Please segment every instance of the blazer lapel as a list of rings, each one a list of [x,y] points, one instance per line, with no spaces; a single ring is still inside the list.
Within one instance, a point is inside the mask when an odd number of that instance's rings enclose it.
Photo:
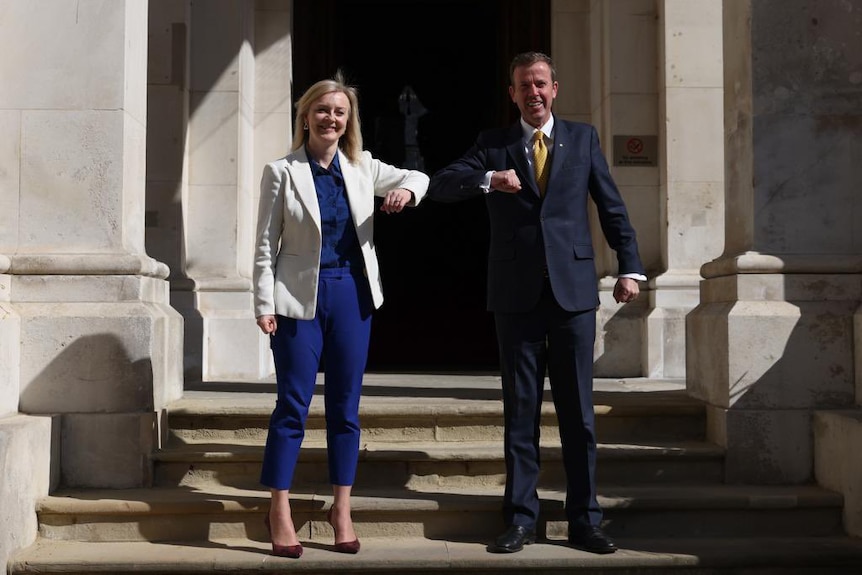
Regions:
[[[318,230],[321,231],[321,218],[318,200],[310,165],[303,146],[291,154],[287,158],[287,170],[295,187],[296,193],[300,200],[305,206]]]
[[[374,199],[367,197],[371,187],[363,184],[364,173],[358,167],[351,163],[344,153],[339,149],[338,152],[341,171],[344,178],[344,182],[346,194],[356,228],[358,232],[364,228],[363,224],[373,213]]]
[[[523,134],[520,122],[516,122],[510,129],[507,135],[507,140],[506,149],[513,162],[520,181],[524,184],[529,183],[529,187],[537,197],[539,192],[533,171],[526,157],[523,139]]]
[[[555,117],[554,129],[553,150],[549,157],[551,163],[546,193],[552,189],[552,183],[567,162],[569,156],[574,151],[572,146],[573,138],[566,125]]]

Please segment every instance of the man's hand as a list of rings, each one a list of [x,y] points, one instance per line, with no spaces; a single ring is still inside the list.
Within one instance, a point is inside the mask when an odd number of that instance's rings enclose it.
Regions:
[[[503,171],[496,171],[491,174],[490,189],[508,193],[515,193],[521,190],[521,183],[514,169],[511,169]]]
[[[618,303],[626,303],[636,300],[639,294],[639,286],[637,281],[632,278],[621,277],[616,282],[613,293],[615,301]]]

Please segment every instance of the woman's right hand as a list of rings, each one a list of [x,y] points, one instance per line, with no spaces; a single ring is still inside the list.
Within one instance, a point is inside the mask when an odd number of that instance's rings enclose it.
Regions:
[[[262,315],[257,317],[257,324],[260,328],[264,334],[268,334],[269,335],[275,333],[277,326],[277,319],[275,315]]]

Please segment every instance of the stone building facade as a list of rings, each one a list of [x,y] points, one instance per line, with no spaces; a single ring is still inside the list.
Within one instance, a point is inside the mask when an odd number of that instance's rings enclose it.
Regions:
[[[0,7],[0,354],[0,562],[36,537],[35,501],[58,486],[129,487],[149,484],[149,456],[163,441],[162,413],[190,381],[254,381],[272,375],[269,351],[254,322],[250,280],[258,180],[264,164],[288,151],[299,70],[327,52],[299,34],[329,23],[303,20],[304,0],[1,0]],[[595,124],[636,227],[649,276],[639,303],[619,308],[612,298],[615,259],[607,248],[598,255],[602,291],[596,351],[597,377],[684,378],[691,393],[709,406],[709,438],[726,448],[728,483],[818,483],[846,494],[845,528],[862,537],[862,379],[855,368],[862,326],[862,198],[862,0],[565,0],[489,2],[465,2],[466,15],[495,5],[500,26],[539,10],[561,85],[555,113]],[[491,70],[491,92],[505,97],[508,54],[480,37],[488,52],[445,57],[438,65]],[[383,326],[409,339],[421,334],[404,332],[422,310],[403,305],[397,290],[400,263],[383,274],[394,287]],[[458,114],[475,115],[485,93],[467,79],[464,85],[437,87],[445,98],[464,100]],[[421,83],[433,75],[433,63],[421,61],[406,75]],[[378,4],[329,0],[326,7],[368,11]],[[410,34],[423,14],[406,12],[397,26]],[[431,240],[408,236],[402,240],[424,246],[426,268],[433,259]],[[393,54],[362,53],[373,67],[385,68]],[[440,93],[415,90],[432,113]],[[385,126],[385,114],[362,116],[367,128]],[[464,19],[467,29],[485,31],[486,21]],[[440,9],[429,0],[415,4],[432,13]],[[482,301],[468,305],[482,322]],[[374,84],[359,89],[373,103]],[[380,19],[370,13],[362,27]]]

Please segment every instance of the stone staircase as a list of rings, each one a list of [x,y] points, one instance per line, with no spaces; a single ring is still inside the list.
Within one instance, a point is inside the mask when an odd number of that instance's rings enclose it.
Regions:
[[[306,552],[299,561],[271,556],[263,522],[270,494],[257,483],[268,418],[274,402],[273,382],[189,385],[185,397],[168,408],[169,439],[153,457],[153,487],[127,490],[60,490],[38,504],[40,532],[37,542],[10,559],[7,575],[124,573],[185,575],[208,573],[406,574],[541,574],[577,572],[611,574],[813,573],[862,574],[862,541],[843,534],[841,495],[814,485],[790,486],[724,485],[722,449],[705,441],[705,409],[686,395],[682,381],[630,380],[597,380],[595,397],[599,446],[598,481],[607,530],[622,549],[613,555],[594,555],[571,548],[565,542],[563,477],[555,418],[548,394],[543,414],[542,540],[517,554],[488,554],[486,546],[502,529],[500,503],[504,480],[502,453],[502,412],[498,376],[488,375],[367,374],[361,410],[363,442],[353,502],[353,520],[363,548],[357,556],[332,552],[333,534],[324,517],[332,500],[327,475],[322,396],[315,395],[293,491],[293,516]]]

